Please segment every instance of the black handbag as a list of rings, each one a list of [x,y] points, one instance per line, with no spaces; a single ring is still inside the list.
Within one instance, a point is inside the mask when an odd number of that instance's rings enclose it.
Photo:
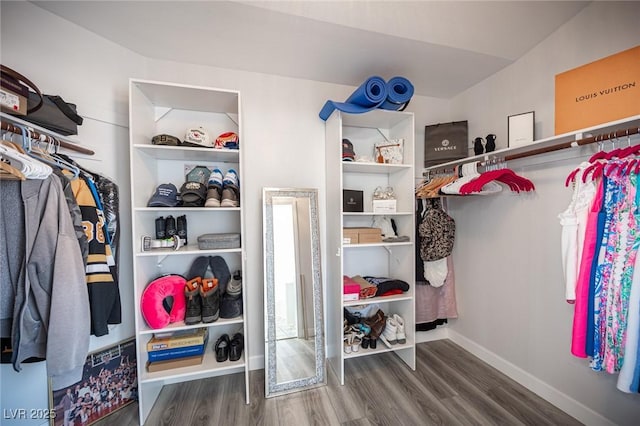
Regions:
[[[36,85],[16,71],[4,65],[0,65],[0,76],[4,83],[19,86],[14,89],[21,92],[28,90],[27,109],[27,115],[20,117],[24,120],[63,135],[73,135],[77,134],[77,126],[83,124],[83,118],[77,114],[76,105],[65,101],[59,96],[42,94]]]
[[[63,135],[73,135],[77,134],[77,126],[83,124],[83,118],[77,114],[75,104],[66,102],[59,96],[42,94],[43,100],[42,106],[33,112],[26,115],[23,119],[37,125]],[[28,106],[38,101],[38,95],[30,91],[29,93]]]

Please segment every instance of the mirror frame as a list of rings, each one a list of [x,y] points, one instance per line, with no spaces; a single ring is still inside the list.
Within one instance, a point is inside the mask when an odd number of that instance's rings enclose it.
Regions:
[[[265,293],[264,297],[265,329],[265,397],[271,397],[326,384],[325,334],[324,327],[320,240],[318,210],[318,190],[305,188],[263,188],[263,245]],[[315,340],[315,375],[280,383],[276,383],[276,345],[274,267],[273,222],[273,197],[285,197],[308,198],[310,203],[310,210],[313,296]]]

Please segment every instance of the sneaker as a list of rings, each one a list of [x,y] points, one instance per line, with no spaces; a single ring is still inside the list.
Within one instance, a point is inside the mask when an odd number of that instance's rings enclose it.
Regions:
[[[239,178],[236,171],[233,169],[229,169],[225,175],[223,181],[223,185],[221,207],[239,207],[239,190],[240,186],[239,182]]]
[[[222,190],[222,196],[221,207],[239,207],[239,196],[237,188],[228,187]]]
[[[219,291],[218,278],[203,278],[200,288],[200,292],[202,307],[202,323],[210,323],[216,321],[219,317],[220,293]]]
[[[220,169],[216,168],[211,174],[208,181],[206,201],[205,202],[205,207],[220,207],[221,198],[222,194],[223,182],[223,177],[222,173]]]
[[[242,278],[241,271],[235,271],[230,281],[227,286],[226,293],[232,298],[237,298],[241,296],[242,288]]]
[[[386,324],[384,329],[380,337],[387,346],[393,345],[397,343],[397,324],[393,318],[394,317],[386,317]]]
[[[405,344],[406,342],[405,325],[403,318],[397,314],[393,314],[393,320],[394,320],[397,326],[396,334],[397,340],[397,342],[401,344]]]
[[[200,292],[201,277],[197,277],[187,281],[185,288],[186,307],[185,320],[185,325],[191,325],[202,322],[202,306]]]

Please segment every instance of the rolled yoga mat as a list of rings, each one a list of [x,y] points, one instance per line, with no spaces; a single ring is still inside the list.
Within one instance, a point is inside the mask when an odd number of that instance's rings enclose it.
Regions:
[[[378,107],[387,110],[403,110],[408,104],[414,93],[414,88],[410,81],[403,77],[397,76],[390,79],[387,83],[386,90],[387,88],[387,99]]]
[[[331,114],[336,109],[349,113],[363,113],[379,107],[387,98],[387,84],[383,78],[376,76],[372,76],[354,91],[345,102],[341,102],[327,101],[321,110],[319,115],[322,120],[326,121]]]

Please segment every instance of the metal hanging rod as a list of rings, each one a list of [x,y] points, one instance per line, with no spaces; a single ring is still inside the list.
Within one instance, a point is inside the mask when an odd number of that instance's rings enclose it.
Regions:
[[[635,126],[629,128],[616,130],[611,132],[607,132],[587,137],[581,139],[562,142],[555,144],[523,151],[512,154],[501,155],[501,152],[493,152],[480,155],[467,161],[463,159],[456,161],[451,164],[446,163],[441,166],[432,166],[426,171],[422,175],[426,177],[446,171],[455,171],[456,167],[467,162],[476,161],[482,165],[489,164],[494,160],[507,161],[514,160],[566,149],[605,141],[640,134],[640,126]]]
[[[63,148],[87,155],[93,155],[96,153],[94,151],[76,144],[62,140],[60,137],[55,136],[42,132],[31,130],[31,137],[34,139],[39,139],[43,135],[46,137],[53,138],[56,144]],[[14,124],[4,120],[5,116],[1,122],[1,129],[5,131],[11,132],[17,134],[22,135],[22,129],[14,125]],[[29,127],[28,123],[25,127]]]
[[[581,146],[593,143],[602,142],[608,140],[620,138],[640,133],[640,127],[634,127],[601,134],[581,139],[574,141],[561,143],[544,148],[534,149],[533,150],[517,154],[508,155],[503,157],[505,161],[513,160],[546,153],[572,147]]]

